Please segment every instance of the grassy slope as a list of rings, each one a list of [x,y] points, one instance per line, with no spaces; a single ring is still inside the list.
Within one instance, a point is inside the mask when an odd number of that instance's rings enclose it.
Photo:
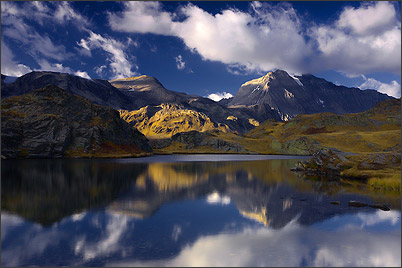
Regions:
[[[378,104],[372,109],[362,113],[339,115],[328,113],[305,115],[300,115],[290,121],[284,122],[266,121],[242,137],[232,133],[213,133],[217,138],[239,144],[250,153],[269,154],[287,154],[310,155],[319,148],[325,147],[336,148],[342,151],[358,154],[348,156],[350,168],[341,173],[346,177],[363,178],[368,178],[368,184],[376,188],[385,188],[400,191],[401,169],[400,155],[401,147],[401,117],[400,100],[388,100]],[[184,145],[176,142],[165,148],[155,150],[156,153],[219,153],[219,150],[206,147],[198,147],[187,150]],[[385,164],[369,167],[361,163],[372,163],[374,157],[380,154],[385,158]],[[225,153],[234,153],[229,150]]]

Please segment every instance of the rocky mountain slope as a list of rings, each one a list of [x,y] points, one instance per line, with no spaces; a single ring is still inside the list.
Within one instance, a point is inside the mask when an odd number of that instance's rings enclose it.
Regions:
[[[51,85],[28,93],[3,99],[1,105],[2,149],[2,155],[8,158],[39,158],[80,157],[119,157],[144,155],[152,151],[146,138],[122,119],[117,111],[111,108],[98,105],[82,97],[70,93],[53,85]]]
[[[336,85],[323,79],[311,75],[293,76],[282,70],[279,70],[269,73],[262,77],[247,82],[242,85],[234,97],[228,103],[226,100],[226,107],[242,107],[253,108],[257,107],[256,116],[263,116],[264,113],[275,111],[282,120],[288,120],[299,114],[310,114],[322,112],[330,112],[340,114],[361,112],[369,109],[380,101],[391,98],[391,97],[373,90],[361,90],[357,88],[350,88]]]
[[[242,133],[254,128],[255,124],[249,123],[256,121],[262,122],[260,118],[254,118],[250,112],[239,109],[230,109],[219,104],[209,99],[194,95],[189,95],[168,90],[155,78],[148,76],[133,77],[109,81],[97,79],[87,79],[69,74],[53,72],[37,72],[35,71],[22,76],[10,83],[4,83],[7,77],[2,75],[2,98],[12,96],[20,95],[51,84],[66,90],[71,93],[87,98],[97,104],[127,111],[137,111],[146,106],[158,106],[162,104],[167,104],[176,105],[177,108],[174,113],[179,109],[183,109],[183,114],[188,110],[192,110],[195,115],[202,113],[208,117],[216,126],[223,125],[228,128],[233,132]],[[187,117],[191,125],[197,126],[198,116],[192,117]],[[198,127],[190,128],[190,130],[198,130]],[[167,125],[168,129],[176,126]],[[169,131],[165,128],[164,132]]]
[[[99,79],[87,79],[77,76],[65,73],[52,72],[48,71],[33,71],[35,72],[28,73],[18,78],[12,83],[2,83],[1,93],[3,98],[11,96],[16,96],[27,93],[35,89],[39,89],[48,85],[54,85],[65,90],[70,93],[84,97],[92,101],[97,104],[110,107],[117,109],[131,109],[135,108],[127,97],[121,92],[110,84],[108,81]]]
[[[147,118],[153,118],[145,120],[139,128],[141,132],[149,137],[163,138],[179,132],[191,131],[192,130],[203,131],[212,129],[225,130],[241,134],[255,127],[256,122],[261,122],[262,118],[254,118],[252,114],[258,114],[249,109],[239,108],[228,108],[207,98],[168,90],[155,78],[143,75],[143,76],[112,80],[111,84],[122,91],[132,102],[136,110],[127,110],[122,112],[123,118],[129,119],[129,122],[136,122],[143,121],[144,110],[146,110]],[[185,119],[177,121],[179,115],[185,115]],[[164,122],[161,124],[150,124],[153,122]],[[156,112],[162,110],[159,114]]]
[[[180,132],[197,131],[202,132],[210,130],[216,130],[224,132],[229,132],[230,130],[228,126],[224,124],[216,123],[212,122],[208,116],[195,110],[187,109],[182,105],[170,104],[165,103],[157,106],[146,106],[134,111],[119,110],[121,118],[136,128],[148,138],[168,138]]]
[[[331,112],[339,114],[364,111],[370,108],[379,101],[391,98],[374,90],[363,90],[338,86],[310,75],[292,77],[284,71],[278,70],[257,79],[244,83],[233,98],[218,102],[198,96],[168,90],[155,78],[146,75],[109,81],[94,79],[87,79],[68,74],[49,72],[32,72],[18,78],[14,82],[4,83],[7,77],[2,76],[2,97],[20,95],[49,84],[53,84],[70,92],[86,98],[98,104],[118,109],[122,118],[138,129],[149,138],[166,138],[181,132],[218,130],[242,135],[259,125],[267,119],[282,120],[288,120],[299,114],[309,114],[323,112]]]

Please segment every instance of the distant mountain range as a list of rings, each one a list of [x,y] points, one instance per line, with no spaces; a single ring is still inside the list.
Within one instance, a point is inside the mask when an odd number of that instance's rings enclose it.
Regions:
[[[308,114],[324,112],[330,112],[340,114],[361,112],[369,109],[382,100],[393,98],[373,90],[364,90],[335,85],[325,80],[312,75],[292,76],[281,70],[268,73],[262,77],[244,83],[233,98],[216,102],[207,98],[168,90],[155,78],[146,75],[109,81],[98,79],[87,79],[64,73],[35,71],[17,78],[12,78],[2,75],[1,80],[2,90],[2,98],[24,94],[36,89],[50,85],[54,85],[71,93],[84,97],[99,105],[111,107],[120,111],[120,116],[150,138],[165,138],[181,132],[217,130],[243,134],[257,126],[267,119],[286,121],[300,114]]]
[[[371,108],[377,103],[391,97],[373,90],[361,90],[357,88],[350,88],[343,86],[338,86],[321,78],[318,78],[312,75],[292,76],[281,69],[276,71],[267,73],[265,76],[244,83],[233,98],[225,102],[226,107],[244,107],[251,108],[258,107],[257,110],[260,116],[267,112],[272,114],[272,109],[277,113],[281,120],[288,120],[299,114],[310,114],[324,112],[330,112],[338,114],[362,112]]]

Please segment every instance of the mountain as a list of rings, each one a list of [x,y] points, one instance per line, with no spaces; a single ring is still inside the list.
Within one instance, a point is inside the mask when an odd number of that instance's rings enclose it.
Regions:
[[[158,106],[146,106],[134,111],[119,110],[121,118],[132,125],[149,138],[157,137],[158,138],[168,138],[180,132],[197,131],[202,132],[210,130],[218,130],[224,132],[230,131],[226,125],[213,123],[208,116],[195,110],[185,108],[181,105],[164,103]]]
[[[115,109],[131,112],[134,114],[142,108],[148,106],[150,111],[158,111],[160,105],[176,105],[177,109],[175,111],[182,109],[184,114],[189,110],[193,110],[194,117],[190,116],[187,119],[190,125],[198,126],[199,117],[207,117],[212,123],[218,130],[220,125],[234,132],[242,134],[255,127],[255,123],[251,124],[250,122],[261,121],[261,118],[254,118],[250,112],[239,109],[231,109],[217,103],[207,98],[168,90],[155,78],[146,75],[109,81],[98,79],[87,79],[69,74],[63,73],[45,71],[41,72],[34,71],[17,78],[13,83],[5,83],[7,76],[2,75],[2,98],[20,95],[48,85],[55,85],[69,92],[86,98],[99,105],[111,107]],[[174,125],[164,124],[168,127],[161,132],[168,132],[168,128],[174,128]],[[197,126],[189,130],[200,130]],[[147,112],[150,117],[155,115]],[[179,132],[185,130],[180,128]]]
[[[69,74],[53,72],[32,72],[18,78],[13,83],[7,76],[2,76],[2,97],[20,95],[30,91],[50,84],[55,85],[69,92],[86,98],[97,104],[110,107],[119,110],[121,117],[149,137],[156,138],[166,138],[181,132],[218,130],[242,135],[269,119],[280,121],[285,121],[299,114],[308,114],[324,112],[331,112],[339,114],[360,112],[368,109],[378,102],[391,97],[373,90],[363,90],[335,85],[322,79],[310,75],[292,76],[281,70],[277,70],[257,79],[244,83],[233,98],[223,100],[218,102],[199,96],[176,92],[166,89],[156,78],[144,75],[107,81],[98,79],[87,79]]]
[[[130,101],[124,94],[114,87],[107,80],[93,79],[87,79],[77,76],[65,73],[52,72],[46,71],[33,71],[22,76],[16,79],[13,83],[3,84],[1,90],[2,98],[11,96],[15,96],[30,92],[30,91],[44,87],[48,85],[54,85],[67,91],[68,92],[87,98],[97,104],[110,107],[117,109],[131,109],[135,108]]]
[[[167,103],[182,104],[187,102],[190,96],[184,93],[180,93],[168,90],[155,78],[150,76],[142,75],[142,76],[117,79],[109,81],[112,85],[127,95],[132,102],[133,107],[136,109],[149,105],[159,105],[163,103]]]
[[[224,129],[241,134],[255,127],[257,121],[261,122],[262,118],[254,118],[252,114],[256,114],[253,111],[241,108],[228,108],[218,103],[207,98],[168,90],[155,78],[150,76],[142,75],[142,76],[111,80],[110,83],[126,95],[131,101],[135,109],[131,110],[128,109],[121,111],[121,115],[130,122],[142,122],[141,126],[137,125],[142,133],[158,138],[162,138],[176,134],[175,133],[194,130],[201,131],[216,129]],[[184,119],[178,119],[178,115],[185,115]],[[156,128],[161,130],[155,133]],[[154,122],[160,122],[157,124],[151,124]]]
[[[380,93],[374,90],[361,90],[357,88],[350,88],[342,86],[338,86],[321,78],[318,78],[312,75],[292,76],[281,69],[276,71],[267,73],[265,76],[249,81],[243,84],[235,95],[226,105],[228,107],[238,107],[253,108],[257,114],[256,117],[261,116],[265,113],[275,111],[282,120],[288,120],[299,114],[310,114],[324,112],[330,112],[338,114],[362,112],[371,108],[380,101],[391,98],[385,94]]]
[[[152,151],[146,138],[122,119],[117,111],[111,108],[98,105],[80,96],[74,95],[54,85],[50,85],[40,89],[34,90],[28,93],[3,99],[1,105],[1,125],[2,129],[1,138],[2,142],[1,151],[2,155],[8,158],[49,158],[72,157],[117,157],[146,155]]]

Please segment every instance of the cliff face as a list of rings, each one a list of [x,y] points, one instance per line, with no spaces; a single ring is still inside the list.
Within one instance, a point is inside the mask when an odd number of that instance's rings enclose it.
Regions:
[[[391,97],[373,90],[361,90],[357,88],[349,88],[342,86],[338,86],[324,79],[318,78],[312,75],[292,76],[286,72],[281,70],[277,70],[257,79],[252,80],[243,84],[230,102],[226,104],[229,107],[240,107],[253,108],[258,116],[263,116],[269,112],[275,112],[281,120],[288,120],[299,114],[308,114],[324,112],[330,112],[340,114],[361,112],[369,109],[379,102],[391,98]]]
[[[114,157],[135,156],[151,152],[147,139],[140,133],[119,117],[119,113],[114,109],[98,105],[82,97],[71,94],[55,86],[47,86],[22,95],[3,99],[1,104],[2,114],[2,155],[11,158],[48,158],[71,157]]]

